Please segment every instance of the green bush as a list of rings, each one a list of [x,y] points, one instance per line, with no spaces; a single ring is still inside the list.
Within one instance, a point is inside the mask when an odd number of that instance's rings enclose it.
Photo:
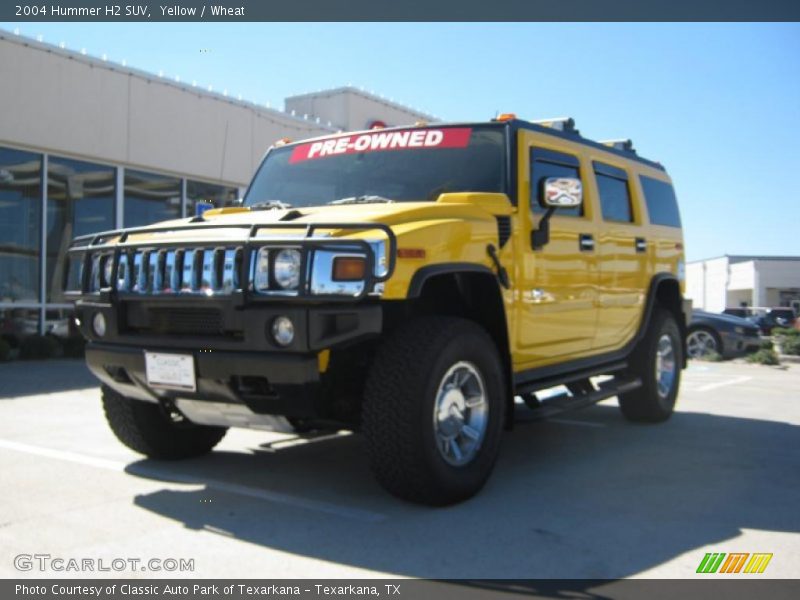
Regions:
[[[779,365],[780,363],[777,353],[773,350],[761,349],[754,353],[747,356],[746,358],[747,362],[765,365]]]
[[[772,335],[778,337],[784,337],[795,338],[800,337],[800,330],[792,328],[772,328]]]
[[[11,352],[11,347],[9,343],[4,340],[0,339],[0,362],[4,362],[9,360]]]
[[[61,347],[56,338],[49,336],[34,335],[23,339],[20,348],[20,358],[28,360],[54,358],[60,355],[62,351]]]
[[[793,337],[789,337],[781,341],[780,345],[783,354],[792,355],[796,356],[800,355],[800,336],[795,336]]]
[[[759,349],[764,350],[773,350],[774,346],[773,342],[769,339],[763,339],[760,344]]]

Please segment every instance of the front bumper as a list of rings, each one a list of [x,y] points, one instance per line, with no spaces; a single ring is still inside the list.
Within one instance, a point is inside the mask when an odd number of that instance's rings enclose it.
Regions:
[[[723,348],[721,354],[727,358],[743,355],[758,350],[761,343],[761,338],[757,335],[740,334],[735,332],[721,331],[720,334]]]
[[[382,308],[379,304],[365,305],[294,307],[273,307],[243,312],[225,312],[224,322],[240,320],[239,337],[222,336],[162,335],[129,331],[122,322],[127,318],[119,307],[94,303],[79,303],[77,310],[82,329],[90,339],[86,352],[87,366],[100,381],[126,397],[151,402],[184,399],[238,405],[256,414],[311,419],[331,418],[331,395],[320,359],[322,350],[337,349],[378,335],[382,329]],[[144,351],[192,355],[197,389],[193,392],[159,389],[147,384]],[[280,348],[269,340],[269,324],[276,314],[289,315],[295,323],[295,340],[288,348]],[[108,325],[106,334],[101,340],[91,330],[91,320],[98,311],[105,315]]]
[[[244,353],[205,351],[180,352],[194,357],[196,381],[196,392],[154,389],[148,386],[145,371],[144,349],[95,343],[90,343],[86,350],[86,361],[91,372],[102,382],[124,396],[150,402],[179,398],[244,405],[256,414],[267,414],[301,418],[323,417],[326,412],[321,391],[318,356],[284,355],[272,353]],[[177,353],[173,348],[147,348],[151,350]]]

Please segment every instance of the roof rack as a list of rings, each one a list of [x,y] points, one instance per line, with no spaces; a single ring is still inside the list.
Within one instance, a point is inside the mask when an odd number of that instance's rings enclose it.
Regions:
[[[608,140],[600,141],[599,143],[606,146],[622,151],[637,154],[633,144],[632,140],[628,139],[614,139],[612,140]]]
[[[559,117],[561,118],[556,118],[530,121],[531,123],[556,130],[558,131],[580,135],[579,131],[575,127],[575,120],[569,117]]]

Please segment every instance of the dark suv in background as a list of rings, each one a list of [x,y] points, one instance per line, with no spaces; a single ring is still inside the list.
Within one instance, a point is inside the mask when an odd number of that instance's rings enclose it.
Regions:
[[[725,314],[748,319],[759,327],[762,335],[771,335],[773,328],[793,327],[797,318],[792,308],[788,307],[760,308],[744,307],[738,308],[727,308],[722,312]]]

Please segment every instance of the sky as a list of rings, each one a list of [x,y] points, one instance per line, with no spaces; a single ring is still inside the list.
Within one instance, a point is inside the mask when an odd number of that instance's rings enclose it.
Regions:
[[[641,155],[664,164],[673,179],[681,207],[688,261],[728,254],[800,255],[800,187],[794,179],[800,172],[800,24],[689,24],[385,23],[381,24],[187,23],[78,24],[72,23],[5,23],[1,28],[78,50],[144,70],[223,91],[236,97],[282,109],[285,96],[352,84],[449,121],[487,120],[499,112],[513,112],[525,119],[572,116],[583,135],[592,139],[630,138]]]

